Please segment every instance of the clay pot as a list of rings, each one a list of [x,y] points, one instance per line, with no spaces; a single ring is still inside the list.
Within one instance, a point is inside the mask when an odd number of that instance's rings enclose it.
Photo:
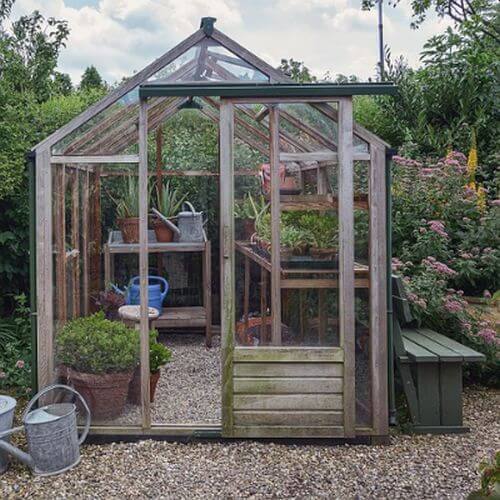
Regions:
[[[117,219],[117,223],[119,227],[122,234],[122,238],[124,243],[139,243],[139,217],[134,218],[121,218]]]
[[[243,232],[243,236],[245,240],[250,240],[255,231],[255,221],[256,220],[247,218],[248,219],[242,219]]]
[[[140,367],[137,367],[134,372],[130,384],[129,384],[127,401],[134,405],[141,405],[141,384]],[[157,385],[160,377],[160,369],[159,371],[150,374],[150,402],[153,403]]]
[[[167,243],[173,241],[174,237],[174,232],[163,222],[157,217],[152,217],[152,226],[154,230],[156,237],[157,242]]]
[[[117,417],[123,412],[127,397],[130,380],[132,379],[133,371],[114,373],[100,374],[84,373],[76,371],[68,367],[64,367],[60,372],[62,376],[65,376],[67,383],[80,393],[87,403],[91,412],[92,419],[112,419]]]
[[[336,248],[323,248],[311,247],[309,251],[310,255],[313,259],[320,260],[334,260],[337,255],[338,251]]]

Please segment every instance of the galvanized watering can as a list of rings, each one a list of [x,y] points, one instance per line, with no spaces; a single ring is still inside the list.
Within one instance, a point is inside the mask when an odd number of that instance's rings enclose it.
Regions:
[[[152,212],[168,227],[174,232],[175,241],[180,242],[201,242],[205,241],[205,233],[203,227],[206,222],[203,221],[203,212],[196,212],[193,206],[190,202],[183,202],[187,209],[186,209],[178,213],[177,218],[178,225],[177,226],[157,210],[153,207]]]
[[[178,240],[180,242],[203,242],[205,239],[203,216],[203,212],[196,212],[192,204],[188,202],[185,202],[187,209],[182,211],[177,215],[178,227],[179,231]]]
[[[29,403],[22,417],[23,426],[0,431],[0,463],[8,464],[7,459],[10,454],[31,468],[36,475],[51,475],[65,472],[78,464],[80,460],[79,446],[83,443],[87,436],[90,427],[91,417],[89,408],[82,396],[72,388],[61,384],[54,384],[40,391]],[[61,389],[74,394],[78,397],[86,414],[86,419],[82,434],[78,436],[76,413],[76,405],[72,403],[54,403],[32,410],[35,403],[43,396],[56,389]],[[25,428],[29,454],[10,444],[5,438]],[[9,397],[12,401],[6,412],[11,412],[10,425],[12,425],[12,416],[16,401]],[[0,396],[0,402],[7,396]],[[0,419],[3,414],[0,406]]]
[[[168,281],[159,276],[148,276],[148,306],[157,309],[161,315],[162,309],[162,305],[168,293],[169,287]],[[116,285],[112,285],[112,287],[117,293],[124,294],[126,305],[140,305],[140,277],[136,276],[131,279],[128,286],[123,290],[119,289]],[[157,280],[157,284],[153,283]]]

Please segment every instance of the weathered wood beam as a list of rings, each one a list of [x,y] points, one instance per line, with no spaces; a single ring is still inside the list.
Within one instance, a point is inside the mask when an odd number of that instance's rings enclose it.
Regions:
[[[271,319],[271,343],[275,346],[280,346],[282,334],[281,329],[282,322],[281,313],[281,272],[280,221],[280,189],[279,168],[280,164],[279,159],[279,110],[278,106],[272,106],[269,113],[270,147],[271,207],[271,307],[272,314]]]
[[[313,152],[297,153],[280,153],[280,160],[284,162],[308,162],[312,161],[317,162],[321,162],[338,163],[338,155],[336,152],[328,151],[311,151]],[[355,153],[352,158],[356,161],[370,161],[370,153]]]
[[[150,377],[149,336],[148,305],[148,204],[149,200],[148,192],[148,100],[141,100],[139,112],[139,206],[139,265],[140,287],[140,370],[142,428],[151,428]]]
[[[76,156],[59,156],[51,156],[50,161],[53,164],[69,163],[76,164],[93,164],[126,163],[138,163],[138,155],[92,155],[86,156],[82,155]]]
[[[344,98],[339,103],[338,142],[338,152],[339,164],[338,175],[339,223],[339,278],[340,344],[344,351],[344,429],[346,437],[354,436],[356,419],[355,410],[355,317],[354,270],[354,225],[353,186],[353,144],[352,99]]]
[[[234,292],[235,288],[234,251],[234,217],[233,213],[234,201],[234,184],[233,179],[234,161],[233,157],[234,131],[233,106],[222,101],[220,111],[219,141],[220,149],[220,220],[221,228],[220,232],[221,264],[221,342],[222,372],[221,376],[222,390],[222,427],[223,435],[228,437],[232,436],[234,424],[233,417],[233,363],[235,312],[235,301]]]

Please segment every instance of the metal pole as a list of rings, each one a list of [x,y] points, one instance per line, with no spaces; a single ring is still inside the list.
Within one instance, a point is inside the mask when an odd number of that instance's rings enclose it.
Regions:
[[[379,65],[379,80],[383,82],[385,78],[384,74],[385,72],[384,65],[384,51],[383,28],[383,0],[377,0],[378,6],[378,24],[379,60],[378,67]]]

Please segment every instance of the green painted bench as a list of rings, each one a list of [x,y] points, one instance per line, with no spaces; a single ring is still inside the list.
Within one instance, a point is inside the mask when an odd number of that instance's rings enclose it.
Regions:
[[[414,327],[415,322],[410,310],[401,278],[393,276],[393,304],[394,352],[396,364],[408,405],[414,432],[423,433],[457,433],[470,431],[463,423],[462,412],[462,367],[464,362],[479,362],[485,360],[485,356],[462,344],[430,329]]]

